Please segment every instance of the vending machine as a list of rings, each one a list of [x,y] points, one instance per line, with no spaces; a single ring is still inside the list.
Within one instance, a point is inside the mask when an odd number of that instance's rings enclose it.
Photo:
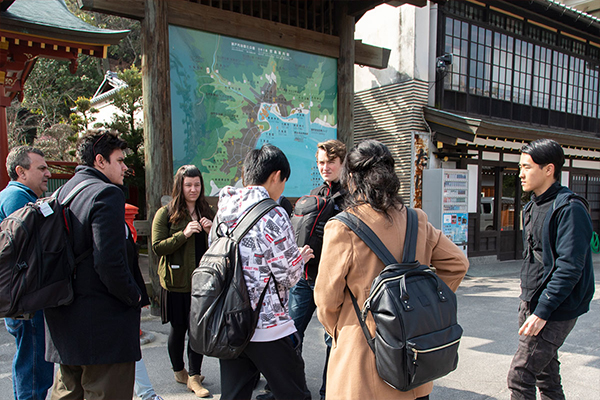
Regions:
[[[423,172],[422,206],[424,211],[428,214],[428,218],[432,225],[437,228],[467,254],[468,230],[468,170],[458,169],[430,169]]]

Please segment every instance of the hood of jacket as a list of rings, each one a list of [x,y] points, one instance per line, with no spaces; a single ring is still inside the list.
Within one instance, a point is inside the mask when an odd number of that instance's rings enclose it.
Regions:
[[[231,228],[235,226],[237,222],[248,210],[252,206],[262,200],[270,197],[266,189],[261,186],[251,186],[239,188],[228,186],[221,190],[218,204],[219,208],[217,214],[219,223],[224,223]]]

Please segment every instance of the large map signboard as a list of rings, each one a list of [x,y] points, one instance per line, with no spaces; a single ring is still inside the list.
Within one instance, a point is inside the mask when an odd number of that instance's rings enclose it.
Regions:
[[[337,138],[337,59],[330,58],[171,25],[169,29],[173,148],[174,170],[185,164],[195,164],[203,173],[207,195],[215,196],[224,185],[241,186],[242,161],[249,150],[270,143],[280,148],[288,157],[292,171],[284,195],[291,197],[302,196],[322,183],[316,166],[315,157],[317,142]]]

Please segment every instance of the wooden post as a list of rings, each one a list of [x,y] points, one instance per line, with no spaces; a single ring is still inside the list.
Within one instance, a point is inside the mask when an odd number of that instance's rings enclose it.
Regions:
[[[338,124],[337,135],[339,140],[345,143],[348,149],[352,148],[354,139],[353,135],[354,101],[354,73],[355,51],[354,35],[355,25],[355,17],[348,15],[348,2],[336,2],[336,18],[339,31],[340,45],[340,55],[338,61]]]
[[[6,107],[0,105],[0,190],[4,189],[8,185],[9,179],[6,168],[6,159],[9,152],[8,147],[8,133],[7,118]]]
[[[170,71],[168,41],[168,9],[167,2],[162,0],[145,0],[145,15],[142,24],[142,65],[145,145],[146,181],[147,218],[151,222],[155,213],[161,206],[160,200],[163,195],[170,193],[172,186],[172,170],[173,166],[172,153],[171,113],[170,96]],[[158,259],[151,249],[151,241],[149,236],[148,262],[153,291],[153,306],[159,303],[160,286],[157,274]],[[160,308],[152,307],[153,314],[159,312]]]

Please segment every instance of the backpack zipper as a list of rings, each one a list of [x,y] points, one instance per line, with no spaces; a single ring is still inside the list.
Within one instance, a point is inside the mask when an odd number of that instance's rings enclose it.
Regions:
[[[460,338],[444,345],[429,349],[419,350],[411,347],[411,349],[414,353],[414,361],[416,362],[419,353],[425,354],[444,349],[448,347],[452,346],[460,342]]]
[[[365,310],[370,309],[370,302],[375,295],[377,294],[381,287],[381,286],[390,281],[401,279],[402,279],[403,275],[399,275],[401,276],[396,276],[383,279],[379,283],[371,293],[367,299],[365,301],[363,307],[363,318],[367,311]],[[432,270],[430,269],[426,269],[425,272],[432,272]]]

